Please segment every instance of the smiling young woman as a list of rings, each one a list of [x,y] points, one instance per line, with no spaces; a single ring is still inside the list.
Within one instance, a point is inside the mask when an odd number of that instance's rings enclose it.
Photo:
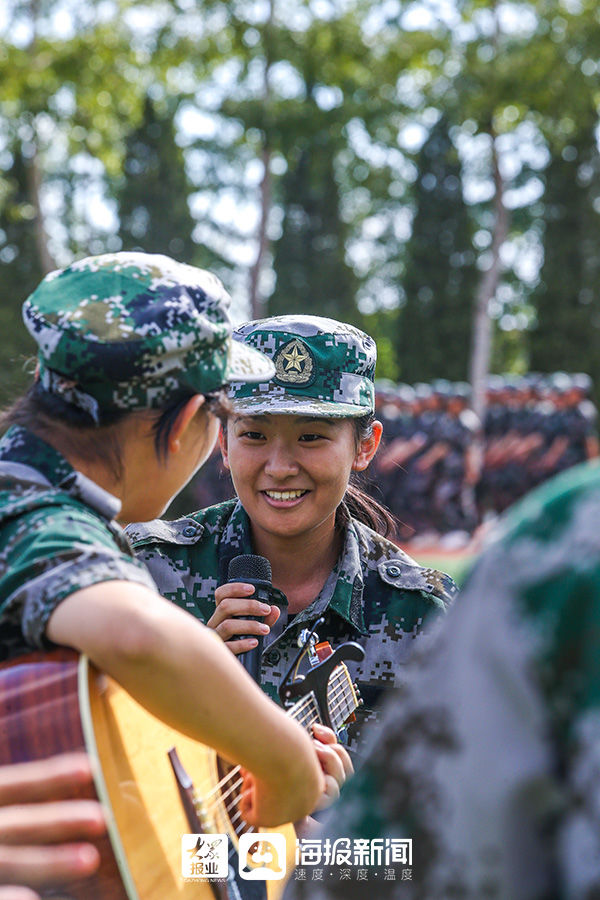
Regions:
[[[296,614],[304,608],[306,598],[315,598],[334,567],[343,545],[343,530],[336,528],[336,513],[347,489],[351,473],[365,469],[377,448],[381,433],[381,425],[376,422],[368,438],[358,440],[352,420],[290,415],[263,414],[254,416],[234,415],[221,434],[221,447],[225,466],[230,469],[238,497],[250,520],[255,551],[270,560],[279,587],[287,594],[289,614]]]
[[[148,566],[162,594],[188,610],[217,631],[236,655],[255,647],[259,635],[266,637],[261,670],[261,686],[276,699],[280,683],[297,653],[299,633],[324,618],[317,630],[319,639],[335,646],[347,640],[358,641],[366,652],[362,662],[348,664],[365,701],[349,731],[350,746],[357,746],[365,720],[373,718],[382,691],[402,681],[402,668],[432,621],[444,612],[456,589],[450,577],[421,567],[387,538],[393,517],[353,484],[355,474],[364,471],[377,451],[383,427],[374,417],[374,375],[377,346],[367,334],[347,324],[315,316],[283,316],[247,323],[233,337],[271,357],[277,371],[272,381],[251,385],[233,383],[230,393],[233,407],[220,436],[223,461],[231,473],[238,498],[173,522],[156,521],[129,527],[138,557]],[[274,586],[285,594],[289,603],[285,612],[253,599],[253,587],[242,583],[226,583],[229,560],[240,554],[260,554],[271,563]],[[245,618],[262,614],[262,622]]]

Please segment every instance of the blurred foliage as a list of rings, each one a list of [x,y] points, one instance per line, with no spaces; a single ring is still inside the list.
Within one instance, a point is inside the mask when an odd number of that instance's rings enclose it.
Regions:
[[[418,176],[414,188],[415,212],[411,235],[407,245],[407,260],[403,283],[406,299],[401,309],[395,344],[402,381],[410,382],[434,380],[442,372],[445,378],[455,381],[464,381],[468,379],[471,335],[472,301],[478,281],[472,239],[473,224],[464,201],[460,160],[448,132],[448,122],[443,115],[432,129],[417,158]],[[430,328],[431,320],[436,322],[435,329]]]
[[[598,103],[600,95],[600,13],[591,0],[546,0],[509,4],[469,0],[437,9],[420,3],[335,0],[317,6],[307,0],[201,0],[101,0],[83,5],[75,0],[5,0],[0,45],[0,324],[0,356],[7,395],[26,382],[19,366],[32,346],[19,323],[18,306],[46,269],[88,254],[136,246],[215,268],[233,294],[236,318],[247,316],[248,269],[256,258],[259,201],[267,164],[271,190],[260,292],[272,311],[322,312],[363,324],[380,341],[380,377],[464,377],[470,338],[470,317],[478,281],[489,268],[495,226],[491,174],[492,141],[499,157],[511,228],[502,252],[501,281],[489,309],[494,322],[493,368],[586,368],[600,384],[600,354],[579,348],[598,329]]]
[[[189,197],[194,189],[186,173],[183,150],[177,145],[173,113],[166,104],[159,104],[147,96],[144,103],[143,120],[126,138],[123,172],[116,182],[114,190],[120,220],[119,237],[123,249],[167,254],[187,264],[210,265],[213,261],[208,253],[194,242],[192,236],[195,224],[189,208]]]
[[[537,312],[537,322],[531,333],[531,366],[540,372],[555,369],[600,373],[600,218],[596,210],[600,202],[600,162],[594,133],[582,134],[559,155],[553,158],[546,171],[545,184],[545,242],[546,252],[538,284],[531,297]]]
[[[36,286],[42,274],[37,255],[31,224],[34,211],[29,201],[26,173],[26,161],[18,147],[13,155],[5,154],[10,163],[4,174],[3,201],[0,207],[0,270],[2,274],[2,299],[0,303],[0,367],[3,374],[0,384],[0,406],[4,406],[27,386],[30,380],[32,367],[26,363],[35,355],[35,343],[26,330],[22,321],[21,308],[23,300]]]

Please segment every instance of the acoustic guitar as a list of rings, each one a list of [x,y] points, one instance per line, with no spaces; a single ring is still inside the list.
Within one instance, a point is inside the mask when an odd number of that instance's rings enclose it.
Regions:
[[[59,753],[84,749],[94,761],[94,785],[82,790],[79,796],[100,799],[107,813],[107,835],[97,841],[102,861],[96,876],[43,892],[43,896],[60,900],[236,900],[236,884],[221,882],[184,881],[181,874],[181,835],[188,833],[227,833],[235,855],[240,834],[252,830],[241,820],[237,807],[241,781],[239,770],[224,761],[211,749],[174,730],[149,713],[108,676],[98,671],[86,658],[66,649],[49,654],[33,654],[0,666],[0,764],[40,759]],[[307,728],[323,720],[338,732],[360,702],[346,666],[336,657],[341,647],[325,662],[327,710],[321,710],[310,677],[301,696],[287,712]],[[286,835],[288,873],[294,867],[295,833],[291,824],[272,830]],[[269,900],[276,900],[283,890],[284,881],[266,881]]]

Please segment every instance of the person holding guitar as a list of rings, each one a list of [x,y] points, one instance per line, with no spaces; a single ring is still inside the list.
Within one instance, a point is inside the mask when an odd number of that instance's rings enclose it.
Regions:
[[[325,788],[320,753],[302,727],[269,701],[213,632],[158,595],[150,574],[135,557],[119,522],[157,517],[208,456],[216,438],[224,386],[229,379],[262,381],[273,373],[273,364],[258,352],[231,342],[227,295],[217,277],[162,256],[139,253],[116,253],[87,258],[47,276],[24,304],[24,322],[38,345],[38,363],[33,387],[2,416],[1,424],[9,429],[0,442],[0,659],[9,660],[34,649],[75,648],[111,677],[153,715],[189,737],[215,748],[224,758],[247,769],[239,806],[247,823],[267,826],[295,820],[313,810]]]
[[[220,437],[224,465],[230,470],[237,498],[170,523],[154,521],[128,527],[138,558],[147,565],[163,595],[210,625],[236,655],[254,650],[260,637],[266,639],[261,661],[260,684],[276,700],[281,681],[292,668],[304,630],[316,628],[319,640],[335,646],[350,640],[363,645],[364,661],[347,664],[365,701],[347,731],[351,750],[359,745],[364,724],[375,716],[381,692],[402,681],[401,669],[433,621],[443,615],[456,590],[452,579],[438,571],[421,567],[385,536],[393,529],[393,517],[358,488],[353,476],[366,470],[380,442],[383,427],[374,417],[375,342],[367,334],[345,323],[317,316],[289,315],[249,322],[233,334],[242,346],[259,349],[273,360],[275,375],[257,384],[232,383],[230,394],[234,409],[228,416]],[[287,609],[281,616],[278,606],[253,599],[254,585],[226,579],[229,561],[239,554],[260,554],[270,562],[274,587],[287,596]]]
[[[64,799],[92,781],[91,764],[86,754],[73,752],[41,760],[0,767],[0,885],[10,883],[11,887],[0,887],[0,900],[39,900],[39,894],[30,888],[14,886],[12,882],[36,885],[94,874],[100,863],[100,854],[92,841],[105,831],[104,813],[100,804],[90,799]]]

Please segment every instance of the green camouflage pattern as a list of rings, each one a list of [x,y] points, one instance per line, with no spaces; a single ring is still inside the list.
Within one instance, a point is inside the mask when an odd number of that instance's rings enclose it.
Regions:
[[[346,529],[342,554],[319,596],[288,625],[277,623],[266,641],[262,657],[261,683],[264,690],[278,703],[278,688],[298,651],[298,637],[301,629],[311,628],[321,615],[326,621],[316,630],[320,641],[329,641],[334,648],[349,640],[356,641],[365,648],[365,657],[361,663],[348,662],[348,669],[358,685],[364,704],[357,712],[357,720],[348,730],[349,746],[356,750],[364,724],[374,718],[382,692],[402,681],[402,669],[434,620],[444,613],[455,592],[453,580],[436,570],[422,568],[396,546],[357,521],[351,520]],[[171,522],[159,520],[127,526],[126,531],[140,560],[148,568],[162,595],[206,623],[215,611],[214,593],[217,586],[226,582],[229,563],[234,556],[253,553],[248,517],[239,501],[231,500]]]
[[[24,428],[13,426],[0,441],[0,660],[6,660],[35,649],[48,649],[51,645],[45,636],[46,625],[52,612],[62,600],[79,589],[98,583],[114,580],[134,581],[155,590],[155,586],[149,574],[134,556],[124,532],[113,520],[120,510],[120,501],[77,471],[56,451]]]
[[[267,383],[251,384],[233,382],[229,393],[237,409],[255,414],[270,413],[300,415],[305,414],[332,417],[361,416],[374,411],[374,375],[376,360],[376,345],[372,338],[353,326],[324,317],[286,315],[249,322],[234,331],[234,339],[260,351],[272,359],[276,369],[274,378]]]
[[[44,388],[89,413],[99,423],[101,410],[130,410],[162,407],[171,397],[183,392],[208,393],[234,378],[256,380],[271,377],[274,367],[263,356],[232,343],[228,308],[231,300],[218,278],[212,273],[175,262],[166,256],[132,252],[89,257],[46,276],[24,304],[23,315],[26,326],[38,345],[39,378]]]
[[[377,900],[435,900],[495,898],[509,900],[590,900],[600,895],[600,466],[582,465],[564,473],[531,494],[507,515],[493,540],[474,567],[428,657],[421,660],[400,697],[390,704],[364,766],[344,791],[322,837],[356,835],[371,838],[398,834],[414,840],[411,881],[377,885]],[[373,896],[373,884],[353,882],[337,886],[291,884],[285,898],[364,900]]]

